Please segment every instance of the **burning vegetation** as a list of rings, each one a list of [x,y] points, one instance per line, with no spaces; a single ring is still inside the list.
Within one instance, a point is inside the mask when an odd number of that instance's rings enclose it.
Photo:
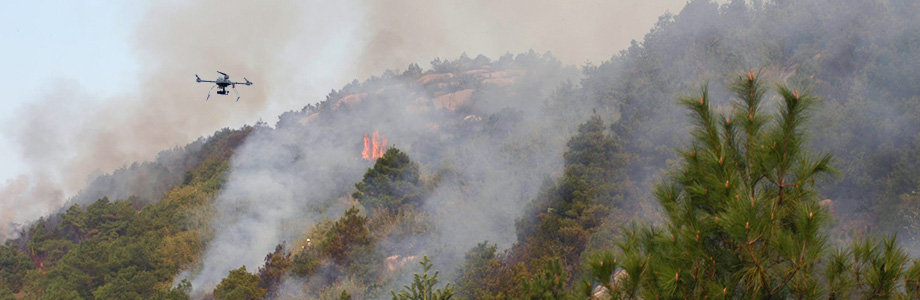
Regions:
[[[374,131],[371,137],[365,134],[363,140],[364,145],[362,153],[362,159],[371,160],[375,160],[383,156],[384,152],[386,148],[387,141],[385,135],[381,135],[378,131]]]

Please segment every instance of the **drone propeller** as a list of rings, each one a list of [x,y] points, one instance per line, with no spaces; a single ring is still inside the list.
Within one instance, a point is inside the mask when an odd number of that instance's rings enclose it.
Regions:
[[[225,73],[218,71],[217,72],[217,73],[221,74],[226,78],[224,79],[229,79],[229,75],[228,75]]]
[[[244,77],[245,83],[247,86],[252,85],[253,83],[249,81],[249,80]]]
[[[196,78],[196,82],[201,82],[201,81],[200,77],[196,74],[195,73]]]
[[[235,93],[236,93],[237,97],[236,102],[238,102],[240,98],[238,91],[235,89],[235,85],[233,85],[232,88]]]

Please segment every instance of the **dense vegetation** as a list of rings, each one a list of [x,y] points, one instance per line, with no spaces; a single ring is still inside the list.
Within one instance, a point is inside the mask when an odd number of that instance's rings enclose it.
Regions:
[[[100,199],[85,207],[75,204],[57,216],[37,221],[19,241],[9,242],[3,248],[3,293],[16,294],[35,299],[134,299],[138,298],[181,299],[188,298],[189,284],[184,282],[173,287],[173,279],[180,270],[191,267],[210,235],[209,220],[213,217],[209,205],[223,182],[233,150],[244,142],[251,128],[246,127],[239,130],[223,130],[210,137],[198,153],[203,159],[196,167],[185,172],[184,183],[169,190],[161,201],[144,205],[128,200],[111,201],[107,198]]]
[[[564,66],[549,53],[508,54],[495,60],[482,56],[433,61],[431,71],[414,65],[332,91],[324,101],[281,115],[276,125],[225,129],[182,148],[165,151],[153,162],[133,165],[99,177],[58,213],[34,222],[19,238],[0,245],[0,299],[187,299],[193,297],[224,299],[295,298],[342,299],[665,299],[738,298],[809,299],[920,298],[920,164],[920,88],[916,85],[920,48],[920,4],[909,1],[730,1],[725,4],[695,0],[677,14],[665,14],[645,38],[598,65]],[[402,138],[379,159],[307,169],[329,178],[316,184],[330,187],[308,196],[322,199],[304,209],[323,217],[283,228],[296,239],[273,244],[260,266],[234,265],[215,286],[194,288],[180,273],[193,274],[203,268],[202,254],[215,237],[218,196],[227,189],[233,159],[254,161],[238,155],[247,143],[275,147],[266,152],[292,158],[266,162],[276,168],[313,167],[295,163],[303,156],[317,156],[316,165],[329,153],[300,150],[330,144],[334,152],[354,149],[347,136],[389,124],[390,135]],[[500,217],[508,220],[510,234],[464,233]],[[296,187],[314,183],[284,177]],[[469,208],[487,208],[471,216]]]
[[[670,177],[656,188],[655,196],[665,210],[665,225],[660,227],[631,229],[620,243],[621,261],[607,253],[591,263],[592,272],[612,299],[684,298],[797,298],[918,298],[920,294],[915,282],[920,279],[920,260],[909,261],[906,254],[891,240],[857,239],[852,246],[831,252],[827,234],[828,210],[819,205],[815,187],[820,178],[832,171],[830,154],[812,155],[805,148],[804,128],[817,101],[812,95],[781,87],[776,91],[781,98],[776,113],[766,113],[764,97],[767,92],[753,72],[732,84],[736,99],[729,115],[712,111],[705,87],[699,96],[681,99],[681,103],[689,109],[695,124],[690,145],[681,151],[682,164]]]

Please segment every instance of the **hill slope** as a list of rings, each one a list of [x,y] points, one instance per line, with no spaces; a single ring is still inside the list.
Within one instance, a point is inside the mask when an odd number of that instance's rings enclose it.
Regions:
[[[259,285],[271,296],[338,296],[343,289],[357,298],[387,297],[389,289],[400,289],[418,255],[428,254],[448,279],[461,281],[461,295],[475,298],[521,296],[525,285],[518,278],[536,278],[553,257],[561,257],[560,269],[569,275],[568,288],[583,273],[581,253],[611,248],[628,220],[660,220],[661,212],[651,195],[651,185],[676,164],[676,149],[689,140],[686,113],[673,100],[708,80],[712,108],[723,113],[731,109],[729,83],[751,70],[767,80],[806,89],[821,98],[808,129],[812,149],[835,154],[839,178],[817,185],[822,197],[830,198],[837,221],[827,232],[837,241],[848,241],[853,234],[900,233],[902,245],[915,252],[920,244],[920,166],[915,158],[920,148],[920,91],[915,83],[920,41],[919,5],[909,1],[837,1],[802,0],[719,4],[693,0],[677,15],[664,15],[644,39],[599,65],[564,66],[550,54],[509,54],[494,60],[482,56],[433,61],[430,71],[414,65],[332,91],[325,100],[281,115],[273,128],[264,124],[219,132],[212,137],[163,154],[156,162],[134,165],[99,178],[73,200],[78,205],[31,225],[22,237],[1,249],[3,293],[34,298],[107,298],[117,292],[148,297],[181,297],[186,291],[171,284],[188,278],[194,296],[207,296],[231,271],[243,266],[260,275]],[[392,199],[414,199],[379,211],[355,193],[370,177],[387,175],[379,157],[388,155],[417,169],[413,181],[393,174]],[[581,170],[597,166],[581,150],[612,151],[599,172]],[[545,217],[563,209],[572,214],[557,218]],[[407,157],[397,159],[385,149],[393,148]],[[558,205],[557,196],[575,206]]]

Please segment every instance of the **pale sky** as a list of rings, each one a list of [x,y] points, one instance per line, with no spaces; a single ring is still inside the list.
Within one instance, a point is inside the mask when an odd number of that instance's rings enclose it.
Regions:
[[[131,34],[134,30],[134,22],[141,13],[142,7],[130,6],[133,1],[4,1],[0,12],[0,86],[4,97],[0,97],[0,128],[6,129],[10,122],[16,122],[15,112],[19,106],[51,90],[47,87],[63,80],[77,81],[89,94],[104,95],[136,87],[136,83],[132,79],[137,71],[136,59],[133,55]],[[19,174],[24,167],[20,161],[18,152],[0,131],[0,183]]]
[[[233,114],[216,124],[179,127],[196,129],[183,141],[162,146],[151,153],[183,144],[227,126],[234,127],[262,118],[273,125],[279,113],[323,100],[326,93],[354,79],[382,73],[386,67],[403,68],[414,60],[424,67],[435,57],[454,59],[465,51],[471,56],[482,53],[494,59],[507,51],[518,53],[533,49],[539,53],[551,51],[567,63],[580,65],[587,61],[601,62],[627,46],[632,39],[641,40],[665,11],[679,12],[687,0],[586,0],[570,5],[538,0],[497,2],[455,1],[310,1],[289,3],[282,0],[270,4],[281,7],[294,6],[300,9],[293,19],[291,32],[265,34],[284,42],[286,49],[273,55],[282,56],[285,63],[265,72],[265,78],[248,78],[265,90],[266,103],[255,106],[237,106],[213,112]],[[169,60],[170,50],[143,51],[145,36],[137,36],[151,30],[143,25],[158,24],[150,15],[161,18],[179,15],[170,22],[197,22],[196,14],[183,14],[185,8],[205,5],[180,1],[3,1],[0,8],[0,85],[5,97],[0,97],[0,188],[11,178],[27,173],[19,146],[9,138],[14,124],[22,124],[21,108],[66,89],[54,89],[60,85],[75,86],[87,107],[118,107],[120,99],[151,87],[149,80],[163,77],[164,68],[151,70],[152,63],[140,63],[144,55]],[[239,41],[234,39],[247,38],[244,19],[253,7],[244,8],[234,17],[234,7],[215,7],[220,13],[199,17],[215,30],[177,27],[166,31],[153,31],[158,42],[169,43],[193,42],[213,33],[215,40],[200,46],[175,50],[206,49],[213,43],[221,56],[245,60],[250,53],[232,54],[233,49],[221,48],[223,41],[228,45],[244,45],[251,40]],[[193,74],[168,75],[189,79],[189,86],[177,91],[195,105],[230,105],[230,101],[199,103],[208,89],[193,85]],[[241,63],[229,60],[216,66],[195,69],[203,79],[214,79],[214,69]],[[273,14],[285,11],[276,9],[252,12],[256,23],[271,22]],[[152,105],[176,105],[142,97]],[[217,1],[216,5],[235,5],[229,1]],[[80,126],[81,130],[100,127]],[[242,34],[224,33],[224,29]],[[393,48],[379,49],[379,44]],[[381,38],[397,37],[395,41]],[[268,26],[270,30],[284,30]]]

